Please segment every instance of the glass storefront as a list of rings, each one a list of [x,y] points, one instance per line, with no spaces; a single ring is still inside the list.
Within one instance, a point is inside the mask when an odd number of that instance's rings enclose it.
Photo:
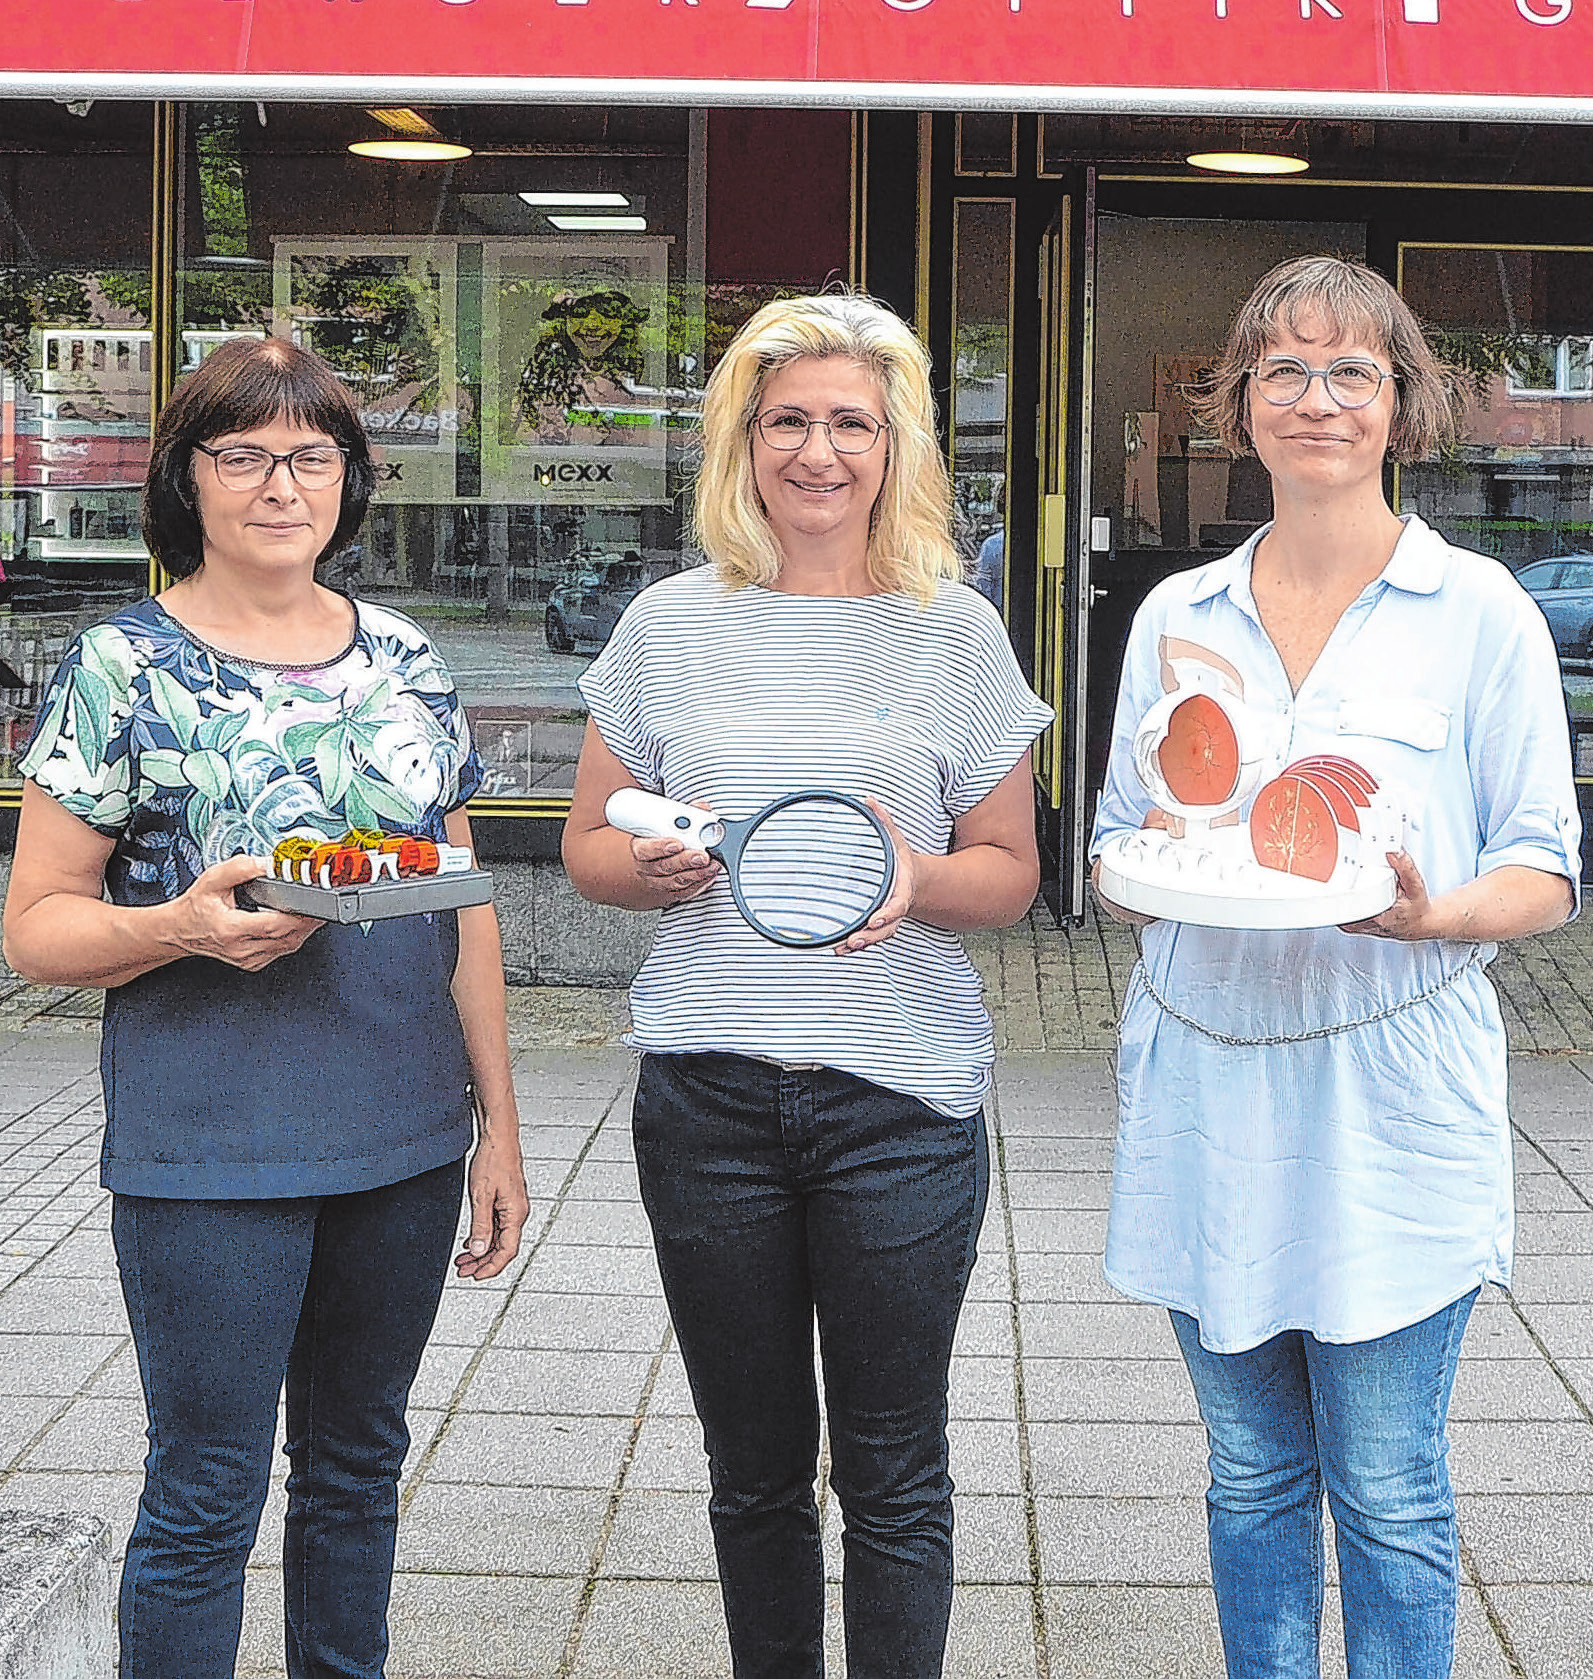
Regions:
[[[426,625],[450,661],[488,767],[484,796],[515,812],[556,813],[569,794],[585,718],[575,681],[630,598],[649,582],[694,561],[684,517],[701,388],[717,354],[759,303],[850,276],[851,118],[846,114],[518,106],[391,110],[248,102],[182,107],[175,221],[176,314],[183,368],[236,334],[288,336],[327,357],[356,400],[379,457],[379,492],[359,539],[326,582],[395,605]],[[0,637],[9,750],[26,737],[39,684],[76,628],[153,585],[137,519],[151,413],[152,106],[93,105],[86,119],[51,104],[9,105],[4,280],[5,473],[0,542],[11,600]],[[430,134],[470,148],[454,161],[392,161],[351,154],[355,141]]]

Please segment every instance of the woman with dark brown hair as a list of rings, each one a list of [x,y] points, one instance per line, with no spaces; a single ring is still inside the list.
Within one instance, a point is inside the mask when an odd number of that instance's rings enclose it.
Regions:
[[[146,1481],[124,1566],[120,1611],[121,1679],[215,1679],[234,1670],[245,1568],[268,1487],[278,1394],[287,1382],[288,1502],[284,1551],[288,1673],[296,1679],[378,1679],[383,1670],[406,1398],[436,1311],[458,1225],[467,1152],[471,1220],[459,1274],[490,1278],[514,1257],[526,1209],[505,1027],[499,930],[491,906],[343,927],[235,902],[282,838],[334,839],[373,826],[468,846],[466,804],[482,773],[451,678],[420,627],[397,613],[335,593],[315,576],[358,532],[375,479],[354,407],[325,363],[283,339],[227,342],[181,384],[157,426],[145,494],[144,537],[174,583],[81,634],[55,675],[21,766],[26,785],[4,922],[6,960],[33,981],[106,988],[102,1059],[107,1117],[101,1181],[113,1192],[112,1230],[149,1418]]]
[[[1118,1060],[1120,1114],[1106,1255],[1107,1278],[1132,1297],[1167,1306],[1208,1433],[1210,1561],[1230,1679],[1317,1679],[1324,1575],[1322,1495],[1333,1509],[1349,1679],[1448,1679],[1460,1572],[1445,1423],[1462,1335],[1482,1283],[1509,1284],[1513,1222],[1505,1028],[1485,968],[1500,941],[1555,928],[1576,903],[1579,824],[1558,666],[1543,616],[1501,563],[1450,544],[1416,516],[1397,517],[1384,494],[1385,463],[1430,455],[1451,429],[1450,384],[1402,298],[1370,268],[1329,257],[1306,257],[1266,274],[1237,317],[1206,408],[1227,447],[1257,454],[1271,479],[1275,517],[1235,553],[1165,580],[1143,603],[1131,632],[1093,852],[1144,827],[1168,826],[1134,770],[1135,733],[1184,668],[1199,663],[1240,693],[1260,761],[1347,764],[1397,794],[1408,820],[1401,848],[1384,852],[1398,892],[1388,909],[1352,924],[1263,931],[1160,920],[1105,906],[1143,927],[1142,956],[1124,1005]],[[1289,845],[1332,837],[1300,818]]]

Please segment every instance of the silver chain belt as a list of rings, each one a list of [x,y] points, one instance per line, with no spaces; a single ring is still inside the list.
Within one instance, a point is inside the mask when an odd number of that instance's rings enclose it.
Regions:
[[[1137,965],[1136,975],[1151,1000],[1166,1015],[1212,1041],[1231,1047],[1265,1047],[1319,1040],[1379,1023],[1438,996],[1481,960],[1481,947],[1475,946],[1464,962],[1426,990],[1366,1016],[1301,1032],[1253,1037],[1230,1035],[1208,1026],[1177,1010],[1158,993],[1150,981],[1143,960]]]

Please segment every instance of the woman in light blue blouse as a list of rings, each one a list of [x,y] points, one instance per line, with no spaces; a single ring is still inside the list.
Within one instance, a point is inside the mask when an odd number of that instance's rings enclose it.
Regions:
[[[1317,256],[1267,274],[1238,315],[1207,408],[1228,447],[1257,454],[1272,478],[1275,519],[1233,555],[1165,580],[1144,602],[1130,634],[1094,851],[1125,831],[1164,824],[1133,769],[1133,734],[1188,659],[1232,674],[1279,763],[1318,753],[1349,757],[1405,797],[1407,847],[1389,854],[1399,893],[1387,912],[1348,927],[1259,933],[1153,921],[1105,906],[1144,927],[1142,960],[1124,1007],[1119,1063],[1120,1121],[1106,1259],[1107,1277],[1129,1295],[1168,1306],[1210,1438],[1210,1559],[1230,1679],[1317,1679],[1323,1578],[1321,1503],[1324,1487],[1334,1514],[1350,1679],[1447,1679],[1452,1661],[1459,1558],[1444,1427],[1462,1334],[1482,1282],[1509,1283],[1513,1222],[1504,1025],[1485,969],[1498,941],[1552,929],[1575,908],[1579,830],[1558,664],[1542,615],[1499,562],[1451,546],[1418,518],[1395,516],[1384,495],[1384,463],[1428,455],[1452,425],[1448,383],[1401,298],[1361,265]]]
[[[5,957],[35,981],[106,988],[102,1057],[107,1117],[101,1180],[113,1193],[112,1230],[150,1424],[145,1486],[124,1564],[119,1621],[121,1679],[219,1679],[235,1667],[246,1565],[268,1488],[279,1393],[286,1387],[288,1501],[282,1554],[289,1679],[381,1679],[408,1394],[435,1314],[459,1223],[467,1152],[471,1223],[459,1274],[489,1278],[513,1259],[526,1210],[507,1042],[497,924],[490,906],[342,927],[275,911],[244,912],[233,895],[285,836],[335,841],[353,826],[470,843],[465,804],[482,775],[453,683],[422,629],[398,613],[326,589],[315,576],[358,532],[374,480],[369,448],[349,399],[326,363],[280,339],[237,339],[217,349],[178,389],[157,425],[145,498],[144,537],[174,583],[82,633],[54,677],[21,768],[27,778],[5,917]]]

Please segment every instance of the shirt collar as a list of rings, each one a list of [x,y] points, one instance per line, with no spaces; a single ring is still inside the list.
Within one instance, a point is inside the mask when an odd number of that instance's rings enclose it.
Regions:
[[[1417,515],[1402,515],[1403,531],[1379,581],[1408,593],[1424,595],[1436,594],[1443,582],[1448,543]],[[1251,598],[1249,579],[1255,547],[1271,528],[1270,522],[1254,532],[1238,550],[1207,566],[1192,594],[1192,604],[1200,604],[1227,591],[1240,606]]]

